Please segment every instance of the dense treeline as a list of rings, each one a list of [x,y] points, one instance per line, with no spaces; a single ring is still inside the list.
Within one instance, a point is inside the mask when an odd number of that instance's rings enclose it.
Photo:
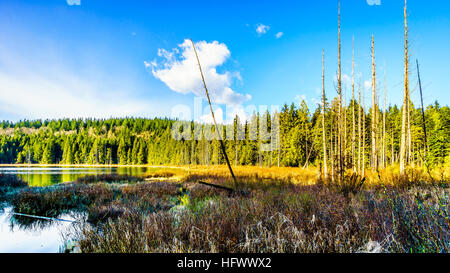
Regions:
[[[203,137],[211,127],[204,127],[204,131],[197,140],[175,140],[172,136],[172,127],[176,121],[167,119],[122,118],[120,119],[74,119],[22,121],[16,123],[7,121],[0,123],[0,163],[83,164],[110,164],[133,165],[143,164],[160,165],[204,165],[225,164],[218,139],[207,140]],[[311,114],[305,102],[299,105],[284,105],[280,113],[255,115],[243,125],[245,132],[245,140],[236,140],[236,129],[233,137],[225,142],[228,155],[233,165],[288,166],[305,167],[311,164],[320,165],[323,157],[322,116],[320,107]],[[411,107],[411,156],[409,164],[423,164],[425,156],[430,164],[439,165],[449,161],[450,143],[450,110],[448,106],[442,107],[437,103],[426,108],[426,128],[429,135],[427,152],[425,148],[421,109]],[[345,137],[344,144],[345,164],[350,166],[353,161],[352,148],[359,149],[357,142],[353,148],[352,134],[353,110],[362,112],[362,118],[366,120],[362,133],[366,135],[365,142],[360,144],[367,163],[371,155],[371,126],[372,110],[363,112],[363,106],[353,99],[344,109],[345,119]],[[384,164],[396,164],[399,159],[402,111],[396,106],[386,109],[385,137],[379,134],[380,142],[378,149],[384,149]],[[326,144],[328,156],[332,162],[337,155],[336,142],[337,100],[333,101],[325,106]],[[267,118],[269,130],[275,115],[279,115],[280,125],[280,148],[272,151],[262,151],[261,145],[271,142],[259,128],[260,118]],[[272,147],[278,147],[276,140],[272,140]],[[229,138],[224,127],[223,132],[224,138]],[[249,126],[252,121],[259,126]],[[214,128],[207,133],[214,134]],[[384,114],[379,110],[379,118]],[[358,122],[357,114],[354,121]],[[363,139],[362,135],[357,137]]]

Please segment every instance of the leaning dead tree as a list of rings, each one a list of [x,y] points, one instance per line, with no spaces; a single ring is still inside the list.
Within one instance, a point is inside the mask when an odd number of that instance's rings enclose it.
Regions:
[[[417,59],[416,58],[417,69],[419,85],[421,101],[422,115],[422,120],[424,135],[424,160],[426,164],[426,155],[428,147],[427,143],[427,136],[426,123],[424,106],[423,101],[423,97],[421,81],[419,68],[419,64]]]
[[[233,171],[228,157],[226,151],[225,145],[221,136],[215,117],[212,105],[207,87],[200,62],[194,42],[191,39],[191,41],[198,64],[198,65],[200,72],[202,81],[206,94],[210,108],[211,113],[215,127],[215,131],[217,132],[218,138],[221,145],[221,148],[225,159],[231,175],[233,179],[236,190],[237,188],[237,181]],[[219,188],[223,188],[225,187],[219,186],[215,186]],[[216,185],[212,185],[210,186],[214,186]]]

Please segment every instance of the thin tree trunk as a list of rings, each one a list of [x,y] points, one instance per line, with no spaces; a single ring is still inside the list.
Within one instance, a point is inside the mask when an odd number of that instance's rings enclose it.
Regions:
[[[386,71],[384,71],[384,97],[383,116],[383,131],[382,150],[382,167],[385,168],[386,168]]]
[[[359,90],[359,94],[358,113],[358,173],[361,173],[361,139],[362,141],[361,130],[361,82],[360,80]]]
[[[340,12],[340,2],[339,0],[338,13],[338,33],[339,39],[338,52],[339,50],[338,57],[338,64],[339,68],[338,79],[338,87],[339,99],[338,108],[339,106],[338,115],[338,158],[339,168],[338,170],[340,182],[343,178],[344,170],[343,158],[342,147],[342,95],[342,90],[341,57],[341,35]]]
[[[366,116],[365,99],[365,93],[363,88],[363,140],[362,153],[363,157],[362,158],[362,175],[364,178],[365,174],[365,155],[366,137]]]
[[[325,89],[325,77],[324,58],[324,51],[323,49],[322,63],[323,67],[322,84],[323,85],[322,92],[322,106],[323,104],[322,111],[322,124],[323,144],[323,152],[324,176],[326,180],[328,176],[327,163],[326,139],[325,120],[325,108],[326,104]]]
[[[199,58],[197,54],[196,48],[194,43],[191,39],[191,41],[194,51],[198,64],[200,72],[202,78],[203,86],[205,90],[209,104],[211,112],[211,113],[215,126],[221,146],[228,168],[233,179],[235,187],[237,188],[237,181],[233,171],[227,155],[225,146],[218,127],[216,121],[209,94],[204,77],[202,70],[202,69]]]
[[[394,166],[395,161],[394,146],[394,130],[392,127],[391,138],[391,166]]]
[[[333,126],[332,126],[330,132],[330,148],[331,166],[331,170],[332,182],[336,181],[335,180],[335,173],[334,171],[335,167],[335,163],[334,158],[335,154],[333,150],[335,146],[334,144],[333,146]],[[332,124],[333,124],[334,119],[333,121],[332,119]]]
[[[419,64],[417,59],[416,58],[417,69],[419,84],[420,94],[421,100],[422,116],[422,120],[424,135],[424,162],[426,165],[426,156],[428,147],[427,143],[427,136],[426,123],[424,106],[423,101],[423,97],[421,81],[419,68]]]
[[[346,92],[344,92],[343,110],[344,120],[344,127],[343,125],[344,133],[343,141],[344,157],[344,166],[347,166],[348,159],[347,146],[347,113],[346,96]]]
[[[374,37],[372,34],[372,118],[371,125],[372,131],[371,129],[372,143],[371,162],[371,166],[373,170],[377,169],[377,145],[376,141],[377,129],[376,125],[377,115],[377,110],[375,94],[376,90],[376,79],[375,60],[374,41]]]
[[[354,36],[353,38],[353,45],[352,64],[352,103],[350,104],[352,108],[352,123],[353,127],[352,134],[352,161],[353,171],[356,172],[356,164],[355,151],[356,135],[355,114],[355,94],[354,96],[355,90],[355,83],[354,78],[355,68],[354,55],[355,57],[354,51],[355,53],[354,46]]]
[[[405,48],[404,46],[405,53],[405,57],[404,63],[405,67],[404,78],[404,98],[402,112],[402,129],[401,134],[400,153],[399,157],[400,163],[400,172],[403,173],[405,172],[406,164],[406,158],[407,132],[408,128],[407,127],[407,115],[409,108],[408,106],[409,102],[409,85],[408,72],[409,74],[408,67],[408,40],[407,17],[407,0],[405,0],[404,15],[404,19],[405,27],[404,25],[405,39]]]
[[[280,165],[280,156],[281,150],[281,146],[280,144],[278,148],[278,153],[277,166],[279,169]]]

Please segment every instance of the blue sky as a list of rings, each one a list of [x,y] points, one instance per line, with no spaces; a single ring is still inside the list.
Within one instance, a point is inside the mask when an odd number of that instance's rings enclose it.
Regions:
[[[281,105],[305,99],[313,110],[320,98],[322,48],[326,55],[326,91],[329,98],[336,95],[333,82],[337,71],[337,1],[269,1],[265,0],[255,1],[174,1],[28,0],[1,0],[0,5],[0,108],[0,120],[12,120],[42,118],[131,116],[152,117],[170,116],[175,105],[193,106],[195,94],[201,94],[190,62],[183,59],[183,52],[189,55],[188,48],[179,47],[190,37],[202,48],[199,56],[207,67],[206,79],[215,100],[218,104],[231,103],[238,105]],[[375,43],[378,86],[383,87],[383,74],[386,69],[387,100],[391,104],[401,104],[403,91],[403,0],[381,0],[379,5],[369,5],[367,0],[342,0],[342,57],[344,78],[351,77],[352,37],[355,36],[357,74],[361,76],[363,81],[370,80],[370,36],[375,35]],[[424,90],[424,102],[430,104],[437,100],[443,105],[448,105],[450,98],[450,84],[448,80],[450,64],[450,2],[446,0],[434,1],[409,0],[408,4],[411,60],[419,59]],[[418,105],[420,101],[415,66],[411,66],[412,101]],[[348,100],[352,91],[349,85],[346,89]],[[366,102],[370,105],[370,97],[367,93]]]

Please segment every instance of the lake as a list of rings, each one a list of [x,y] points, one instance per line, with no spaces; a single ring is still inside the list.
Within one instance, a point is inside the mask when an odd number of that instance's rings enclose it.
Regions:
[[[76,220],[73,215],[62,215],[59,219],[69,221],[47,220],[38,220],[22,216],[15,215],[10,207],[6,204],[0,204],[0,253],[19,253],[23,252],[28,253],[58,253],[63,245],[63,239],[62,234],[66,233],[75,223],[70,222],[84,218],[78,215]],[[59,167],[0,167],[0,173],[17,175],[32,187],[45,187],[60,183],[74,181],[78,178],[88,175],[115,174],[139,176],[147,172],[154,172],[160,168],[154,167],[67,167],[63,166]]]
[[[74,182],[77,178],[89,175],[115,174],[136,176],[144,174],[147,172],[151,172],[157,169],[156,167],[68,167],[64,166],[52,167],[16,167],[0,167],[0,173],[7,174],[14,174],[18,176],[32,187],[43,187],[65,182]]]

